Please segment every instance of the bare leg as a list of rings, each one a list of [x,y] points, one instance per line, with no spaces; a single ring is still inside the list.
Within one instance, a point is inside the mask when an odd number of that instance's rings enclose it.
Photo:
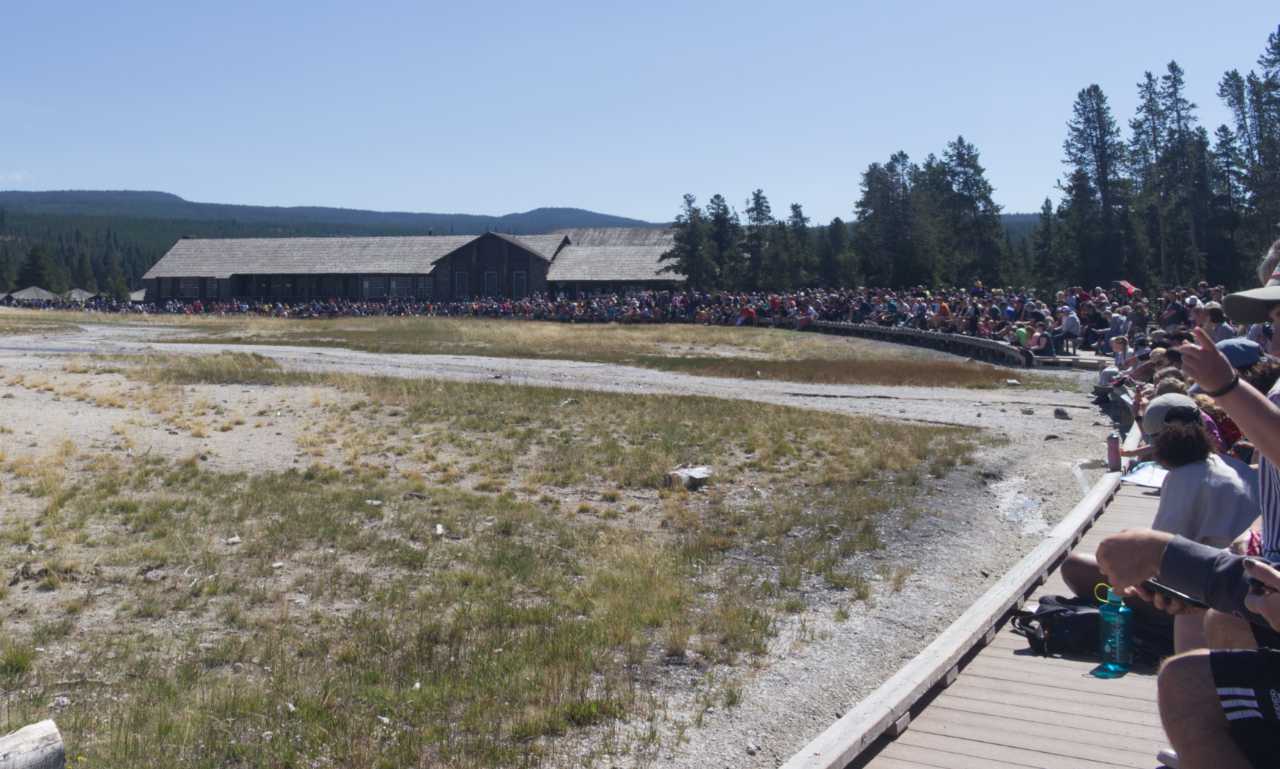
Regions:
[[[1174,651],[1179,654],[1197,649],[1209,648],[1206,638],[1204,623],[1205,612],[1197,611],[1174,616]]]
[[[1086,598],[1094,597],[1094,587],[1101,582],[1106,582],[1106,578],[1101,572],[1093,555],[1072,552],[1060,566],[1060,573],[1064,581],[1075,596]]]
[[[1216,649],[1238,649],[1251,650],[1257,648],[1257,643],[1248,622],[1235,616],[1211,609],[1205,613],[1204,626],[1208,647]]]
[[[1158,692],[1159,710],[1166,734],[1178,754],[1182,769],[1251,769],[1251,765],[1232,739],[1228,729],[1228,723],[1220,705],[1210,667],[1208,650],[1200,650],[1170,658],[1163,665],[1158,678]]]

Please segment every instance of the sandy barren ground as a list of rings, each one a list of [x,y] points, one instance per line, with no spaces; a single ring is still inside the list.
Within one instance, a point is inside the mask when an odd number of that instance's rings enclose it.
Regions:
[[[177,403],[133,403],[134,385],[119,375],[101,374],[77,386],[74,360],[85,355],[154,352],[198,355],[240,349],[271,357],[287,369],[458,380],[478,380],[632,393],[662,393],[750,400],[830,412],[980,428],[1007,440],[982,452],[974,469],[926,481],[925,516],[887,540],[886,549],[862,555],[872,567],[883,563],[882,581],[898,581],[896,592],[886,587],[870,609],[850,617],[837,616],[837,602],[816,592],[810,610],[784,619],[767,657],[746,675],[736,707],[712,706],[693,728],[676,726],[699,707],[678,671],[667,685],[671,715],[658,765],[686,767],[770,767],[778,765],[909,659],[1035,543],[1047,528],[1073,506],[1100,471],[1108,425],[1084,394],[1085,375],[1064,375],[1061,391],[1037,389],[963,390],[932,387],[831,386],[705,378],[607,364],[462,356],[377,355],[338,349],[165,343],[163,329],[86,325],[81,333],[0,337],[0,372],[23,376],[26,386],[6,388],[0,402],[0,422],[8,431],[0,439],[10,456],[48,451],[67,438],[83,449],[112,448],[179,458],[199,453],[214,469],[258,471],[304,466],[314,454],[312,408],[341,395],[328,390],[282,392],[280,388],[195,386],[182,388]],[[205,430],[174,423],[194,411],[202,414]],[[910,563],[911,578],[893,580],[888,565]],[[634,757],[618,756],[615,765],[632,765]],[[1064,409],[1071,419],[1054,418],[1054,408]]]

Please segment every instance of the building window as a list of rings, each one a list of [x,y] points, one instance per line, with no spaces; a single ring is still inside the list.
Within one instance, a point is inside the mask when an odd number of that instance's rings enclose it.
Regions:
[[[527,296],[527,271],[516,271],[512,273],[512,296],[517,299],[521,299]]]
[[[389,279],[389,295],[398,298],[403,298],[411,296],[411,283],[412,279],[407,277],[395,277]]]
[[[378,299],[387,297],[388,285],[387,279],[382,277],[375,277],[373,278],[365,278],[362,282],[362,291],[364,298],[371,299]]]
[[[430,276],[420,276],[418,280],[417,297],[429,300],[433,298],[434,279]]]
[[[484,274],[484,291],[486,296],[495,296],[499,294],[498,277],[497,271],[486,271]]]
[[[178,294],[180,298],[189,299],[200,298],[200,278],[179,278],[179,290]]]
[[[454,300],[467,298],[469,294],[468,281],[468,273],[461,271],[454,272]]]

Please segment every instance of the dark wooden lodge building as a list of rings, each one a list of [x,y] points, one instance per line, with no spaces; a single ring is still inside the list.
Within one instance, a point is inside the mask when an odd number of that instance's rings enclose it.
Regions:
[[[492,233],[476,236],[335,237],[222,239],[181,239],[142,277],[149,301],[243,299],[289,301],[336,298],[359,299],[411,298],[440,301],[452,301],[482,296],[519,298],[547,290],[575,295],[640,288],[672,287],[684,281],[681,275],[661,272],[660,256],[671,248],[672,236],[670,229],[572,229],[544,235],[508,235]]]

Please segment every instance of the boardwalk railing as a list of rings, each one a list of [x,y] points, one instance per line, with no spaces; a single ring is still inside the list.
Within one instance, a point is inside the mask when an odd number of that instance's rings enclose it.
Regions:
[[[909,727],[912,707],[937,687],[947,687],[956,679],[961,661],[975,649],[990,643],[1005,618],[1035,591],[1078,542],[1120,487],[1121,472],[1110,472],[1104,475],[1040,544],[991,587],[950,626],[904,667],[788,760],[781,769],[843,769],[883,735],[897,736]],[[1140,432],[1131,429],[1125,448],[1136,448]]]
[[[858,337],[918,346],[969,357],[981,361],[1015,367],[1027,367],[1027,358],[1021,350],[1005,342],[957,334],[898,327],[889,327],[870,324],[829,321],[816,321],[809,327],[821,333]]]

